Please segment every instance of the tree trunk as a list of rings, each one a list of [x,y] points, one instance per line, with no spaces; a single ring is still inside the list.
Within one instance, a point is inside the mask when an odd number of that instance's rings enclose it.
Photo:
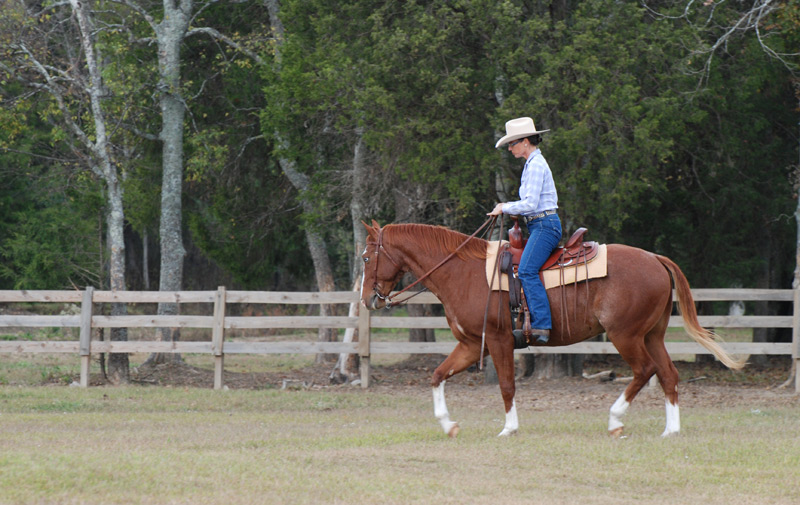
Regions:
[[[306,231],[306,237],[312,257],[319,292],[328,292],[335,291],[335,285],[331,266],[327,251],[326,245],[321,234],[309,228]],[[334,342],[338,340],[338,334],[336,329],[330,328],[320,328],[318,331],[318,341],[323,342]],[[316,359],[316,363],[325,363],[334,361],[339,357],[334,354],[317,354]],[[326,304],[320,304],[320,316],[330,316],[335,315],[334,305]]]
[[[351,271],[351,277],[353,281],[360,278],[363,272],[363,262],[361,257],[366,245],[366,230],[362,224],[362,220],[367,222],[369,217],[365,215],[367,205],[364,193],[367,184],[368,168],[365,160],[366,148],[363,141],[363,129],[358,128],[357,133],[357,139],[354,148],[352,185],[353,190],[351,199],[350,210],[353,233],[353,261]]]
[[[409,183],[399,183],[400,191],[395,192],[395,215],[397,220],[403,222],[418,222],[424,214],[423,204],[418,203],[426,200],[422,194],[423,189],[416,185]],[[435,334],[433,329],[409,329],[409,342],[435,342]],[[429,304],[414,304],[410,303],[406,305],[409,316],[420,317],[433,314],[433,307]],[[411,274],[407,274],[403,277],[402,284],[407,285],[413,282],[414,278]],[[413,290],[418,291],[424,288],[420,285]]]
[[[574,355],[566,354],[544,354],[536,357],[534,370],[532,376],[538,379],[552,379],[570,376],[579,376],[582,374],[584,355],[578,354]]]
[[[170,0],[164,0],[164,18],[156,27],[160,79],[159,84],[162,125],[160,136],[162,143],[162,182],[160,228],[159,227],[161,257],[159,291],[180,291],[182,287],[184,258],[186,253],[182,240],[182,189],[185,104],[181,95],[180,48],[188,27],[193,8],[191,0],[181,0],[180,7]],[[180,339],[180,328],[159,328],[160,341],[176,341]],[[154,354],[147,361],[151,363],[182,361],[180,354]],[[177,315],[180,307],[177,303],[159,303],[157,315]]]
[[[325,241],[321,233],[309,226],[305,230],[306,238],[314,267],[318,290],[324,292],[335,291],[334,279]],[[309,177],[298,171],[294,161],[281,158],[279,162],[283,172],[300,194],[300,199],[304,212],[311,214],[313,209],[311,204],[304,195],[310,187]],[[321,342],[337,341],[337,333],[335,329],[319,328],[318,339]],[[334,315],[334,306],[326,304],[320,304],[320,316]],[[316,359],[316,363],[322,363],[336,359],[336,355],[319,354]]]
[[[111,290],[122,291],[126,289],[125,280],[125,259],[123,189],[115,166],[111,158],[104,111],[102,101],[105,94],[101,70],[99,65],[100,55],[92,40],[93,28],[85,4],[75,0],[69,0],[78,22],[90,83],[87,89],[89,95],[95,130],[94,135],[94,143],[90,146],[97,165],[96,171],[100,173],[106,184],[108,211],[107,212],[107,235],[110,252],[109,283]],[[127,354],[116,353],[110,355],[108,365],[109,380],[116,385],[129,383],[129,360]],[[111,341],[127,341],[127,330],[123,328],[116,328],[111,331]],[[111,310],[111,315],[127,315],[126,304],[114,303]]]
[[[423,329],[409,329],[409,342],[434,342],[436,341],[434,329],[430,328]],[[416,317],[429,317],[433,316],[432,306],[429,304],[415,304],[409,303],[407,306],[409,316]]]
[[[307,227],[305,233],[314,266],[318,289],[322,291],[331,291],[335,289],[333,273],[324,239],[321,233],[311,227]],[[310,181],[308,177],[297,169],[296,163],[292,160],[281,158],[279,163],[283,172],[300,194],[300,198],[304,213],[313,213],[313,208],[305,193],[310,189]],[[270,22],[275,33],[277,41],[276,52],[276,60],[280,65],[280,50],[282,45],[284,29],[278,13],[279,8],[277,0],[264,0],[270,15]],[[335,329],[327,329],[321,328],[318,333],[318,341],[336,341],[338,336]],[[335,360],[338,355],[319,354],[316,359],[317,363]],[[333,305],[321,304],[320,309],[320,315],[333,315]],[[275,132],[276,143],[283,145],[288,142],[279,132]]]
[[[354,146],[352,176],[352,192],[350,206],[351,221],[353,233],[353,258],[351,268],[351,278],[354,291],[360,291],[363,272],[363,262],[361,257],[366,245],[366,230],[362,224],[362,220],[367,221],[365,196],[368,168],[366,162],[366,147],[363,141],[363,129],[359,128],[356,131],[357,138]],[[358,372],[360,362],[358,354],[340,354],[336,368],[331,375],[332,381],[341,382],[355,376]],[[358,340],[358,331],[354,328],[347,328],[342,342],[352,342]],[[359,310],[363,310],[356,301],[350,305],[348,314],[351,318],[358,316]]]
[[[145,227],[142,234],[143,249],[142,254],[143,285],[145,291],[150,291],[149,264],[149,235],[146,227]]]
[[[109,184],[109,194],[108,199],[111,207],[107,217],[108,227],[108,240],[111,251],[109,273],[110,286],[113,291],[121,291],[126,289],[125,282],[125,256],[124,233],[124,221],[122,207],[122,189],[114,176],[113,184]],[[108,376],[111,383],[117,385],[130,383],[129,363],[129,356],[125,353],[111,353],[108,360]],[[112,341],[128,341],[127,328],[112,328],[110,332]],[[123,303],[112,303],[111,308],[111,316],[127,315],[127,306]]]

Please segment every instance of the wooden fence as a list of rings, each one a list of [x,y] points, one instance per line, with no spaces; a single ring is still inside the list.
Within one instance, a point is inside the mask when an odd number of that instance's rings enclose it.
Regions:
[[[276,292],[230,291],[221,286],[217,291],[145,292],[94,291],[91,287],[83,291],[0,291],[0,304],[33,302],[40,303],[79,304],[80,315],[0,315],[0,327],[40,328],[45,327],[79,328],[79,339],[75,341],[48,341],[8,340],[0,341],[0,353],[71,353],[80,355],[81,365],[80,386],[88,387],[91,353],[211,353],[215,360],[214,388],[222,388],[225,354],[288,354],[355,353],[360,356],[362,387],[369,387],[370,357],[375,354],[448,354],[455,345],[454,341],[425,343],[372,341],[371,330],[378,328],[448,328],[445,317],[402,317],[360,310],[358,317],[336,316],[228,316],[228,304],[298,304],[307,305],[355,303],[360,295],[355,292]],[[759,355],[792,355],[795,366],[795,390],[800,393],[800,303],[800,290],[728,289],[693,289],[694,301],[775,301],[792,302],[792,316],[722,315],[699,316],[700,322],[704,327],[725,328],[792,328],[792,343],[725,343],[722,347],[734,354]],[[358,328],[358,342],[248,342],[226,341],[226,330],[280,329]],[[100,341],[91,339],[92,328],[156,328],[160,327],[199,328],[211,329],[211,341]],[[94,313],[94,305],[102,303],[156,304],[161,302],[184,304],[209,304],[213,315],[176,315],[172,316],[140,315],[108,316]],[[617,353],[610,342],[584,342],[567,347],[522,349],[517,353],[596,354]],[[669,354],[709,354],[706,350],[694,342],[667,342]],[[431,293],[425,293],[412,299],[409,303],[440,303]],[[670,327],[682,327],[681,316],[671,316]]]

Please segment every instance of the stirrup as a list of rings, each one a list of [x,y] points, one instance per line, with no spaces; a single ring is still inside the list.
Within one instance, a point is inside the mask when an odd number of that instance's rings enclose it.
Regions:
[[[512,331],[514,337],[515,349],[522,349],[534,344],[545,344],[549,342],[549,338],[550,330],[542,329],[532,329],[527,336],[523,329],[516,329]]]
[[[524,334],[523,329],[516,329],[512,331],[514,339],[514,349],[523,349],[529,346],[528,342],[528,338]]]

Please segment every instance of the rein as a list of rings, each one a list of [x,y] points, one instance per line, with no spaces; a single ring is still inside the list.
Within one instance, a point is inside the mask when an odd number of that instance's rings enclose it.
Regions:
[[[379,232],[376,250],[375,273],[375,283],[373,286],[373,290],[380,300],[385,300],[387,308],[404,303],[423,292],[424,290],[418,291],[404,299],[397,301],[393,299],[407,291],[424,280],[453,257],[472,239],[489,224],[494,224],[497,218],[495,215],[486,220],[472,235],[467,238],[452,252],[427,272],[412,283],[393,295],[381,295],[378,290],[377,281],[378,260],[381,250],[396,268],[400,268],[398,264],[383,246],[383,227]]]
[[[486,330],[488,319],[489,308],[491,299],[492,287],[494,285],[495,277],[499,272],[500,249],[498,246],[498,253],[495,258],[495,264],[493,268],[492,277],[489,283],[489,288],[483,321],[481,341],[481,349],[479,361],[479,370],[483,371],[485,342],[486,336]],[[505,221],[504,218],[504,214],[501,214],[500,227],[500,243],[502,243],[502,239]],[[490,234],[496,223],[494,223],[487,230]],[[498,298],[498,317],[500,313],[500,298]],[[496,216],[493,217],[496,221]]]

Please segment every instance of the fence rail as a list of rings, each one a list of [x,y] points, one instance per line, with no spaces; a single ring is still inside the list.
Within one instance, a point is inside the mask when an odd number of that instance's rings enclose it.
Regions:
[[[292,304],[305,305],[358,303],[359,295],[354,292],[280,292],[230,291],[221,286],[217,291],[143,292],[96,291],[92,287],[82,291],[0,291],[0,303],[67,303],[80,305],[80,315],[0,315],[0,327],[40,328],[45,327],[80,328],[79,341],[0,341],[0,353],[60,353],[79,354],[81,359],[81,386],[88,386],[91,353],[196,353],[213,354],[215,358],[215,388],[221,388],[225,354],[292,354],[351,353],[360,355],[362,387],[368,387],[371,354],[448,354],[456,342],[388,342],[372,341],[372,329],[435,329],[448,328],[445,317],[411,317],[376,315],[362,309],[358,317],[336,316],[226,316],[228,304]],[[765,355],[791,355],[795,364],[795,390],[800,391],[800,290],[734,289],[693,289],[695,301],[774,301],[793,302],[793,316],[712,315],[698,316],[702,326],[718,328],[792,328],[792,343],[724,343],[723,348],[734,354]],[[357,328],[359,333],[359,342],[225,342],[225,330],[278,329]],[[91,341],[92,328],[157,328],[161,327],[196,328],[212,329],[212,341]],[[211,304],[213,315],[131,315],[111,316],[95,314],[93,305],[103,303],[157,304],[162,302],[185,304]],[[516,353],[553,354],[615,354],[616,350],[611,342],[583,342],[566,347],[522,349]],[[672,354],[709,354],[706,349],[693,342],[666,342],[667,350]],[[409,303],[439,304],[438,299],[429,292],[411,299]],[[682,327],[681,316],[672,316],[669,327]]]

